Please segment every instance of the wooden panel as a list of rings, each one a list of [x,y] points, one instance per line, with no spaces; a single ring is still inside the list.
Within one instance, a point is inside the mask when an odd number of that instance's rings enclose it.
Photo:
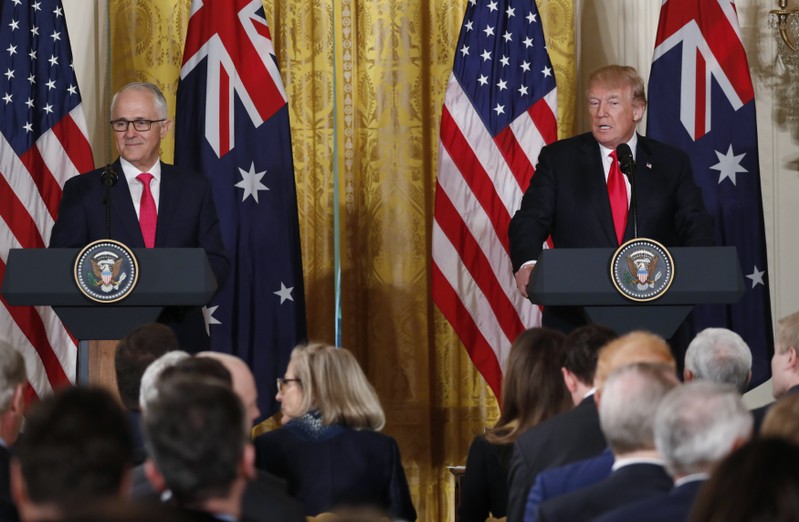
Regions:
[[[114,360],[115,352],[118,341],[114,340],[96,340],[87,342],[89,346],[88,363],[88,384],[103,387],[109,390],[119,400],[119,395],[116,381]]]

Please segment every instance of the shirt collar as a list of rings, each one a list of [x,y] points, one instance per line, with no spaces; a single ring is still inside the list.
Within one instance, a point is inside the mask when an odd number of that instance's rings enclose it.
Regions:
[[[636,157],[636,153],[638,138],[637,132],[634,132],[632,137],[627,143],[631,150],[634,161]],[[600,150],[603,158],[607,158],[608,156],[614,149],[611,149],[599,144]]]
[[[161,171],[161,163],[159,159],[149,170],[142,171],[120,156],[119,160],[127,182],[130,184],[135,180],[138,175],[144,172],[150,173],[156,181],[160,183]]]
[[[613,471],[629,465],[638,464],[649,464],[661,466],[665,466],[665,462],[661,459],[653,458],[645,458],[641,457],[637,458],[625,458],[616,458],[612,467]]]

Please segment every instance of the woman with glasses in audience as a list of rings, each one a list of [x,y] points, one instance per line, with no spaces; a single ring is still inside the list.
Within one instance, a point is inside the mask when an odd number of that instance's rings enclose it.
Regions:
[[[256,466],[287,481],[290,494],[304,504],[308,516],[330,511],[357,508],[365,508],[387,513],[394,519],[414,521],[416,517],[396,440],[378,432],[385,425],[385,416],[376,393],[352,354],[348,350],[320,344],[295,347],[283,378],[277,380],[277,400],[281,403],[282,427],[255,438]]]

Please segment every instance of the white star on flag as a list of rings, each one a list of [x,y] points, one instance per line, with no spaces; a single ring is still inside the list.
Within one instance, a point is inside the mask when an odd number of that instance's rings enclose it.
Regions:
[[[285,300],[289,300],[294,301],[294,300],[291,294],[294,287],[288,287],[288,289],[282,281],[281,284],[281,289],[278,291],[272,292],[276,295],[280,296],[281,300],[280,301],[281,306]]]
[[[243,189],[242,202],[245,201],[248,196],[252,196],[254,200],[258,203],[258,190],[269,190],[269,188],[262,184],[261,181],[267,171],[255,172],[254,163],[252,163],[248,172],[240,168],[238,169],[243,179],[233,186]]]
[[[745,276],[752,280],[752,288],[759,284],[764,286],[763,276],[765,273],[765,271],[759,271],[756,265],[753,268],[753,273]]]
[[[741,173],[748,172],[740,163],[746,153],[743,153],[739,155],[734,155],[732,145],[730,143],[727,153],[723,154],[718,151],[715,151],[719,162],[709,168],[720,171],[718,183],[720,184],[725,178],[729,178],[732,183],[736,186],[736,174]]]
[[[209,306],[211,307],[206,306],[202,308],[202,311],[204,318],[206,332],[210,337],[210,325],[215,324],[220,324],[222,323],[215,318],[213,316],[219,305]]]

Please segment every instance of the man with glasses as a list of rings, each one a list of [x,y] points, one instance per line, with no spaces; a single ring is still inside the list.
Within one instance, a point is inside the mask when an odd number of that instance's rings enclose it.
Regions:
[[[58,217],[52,230],[49,246],[63,248],[84,246],[93,241],[109,237],[133,248],[172,247],[201,247],[205,249],[219,289],[228,277],[229,265],[222,239],[210,182],[205,176],[178,168],[160,161],[160,143],[173,125],[167,114],[167,103],[159,88],[151,83],[135,82],[127,85],[114,96],[111,103],[111,127],[119,158],[107,167],[69,179],[64,186]],[[174,328],[182,348],[194,352],[209,348],[210,343],[200,308],[172,308],[165,309],[158,321]],[[110,189],[110,232],[106,228],[106,207],[104,177],[109,174],[117,181]]]

